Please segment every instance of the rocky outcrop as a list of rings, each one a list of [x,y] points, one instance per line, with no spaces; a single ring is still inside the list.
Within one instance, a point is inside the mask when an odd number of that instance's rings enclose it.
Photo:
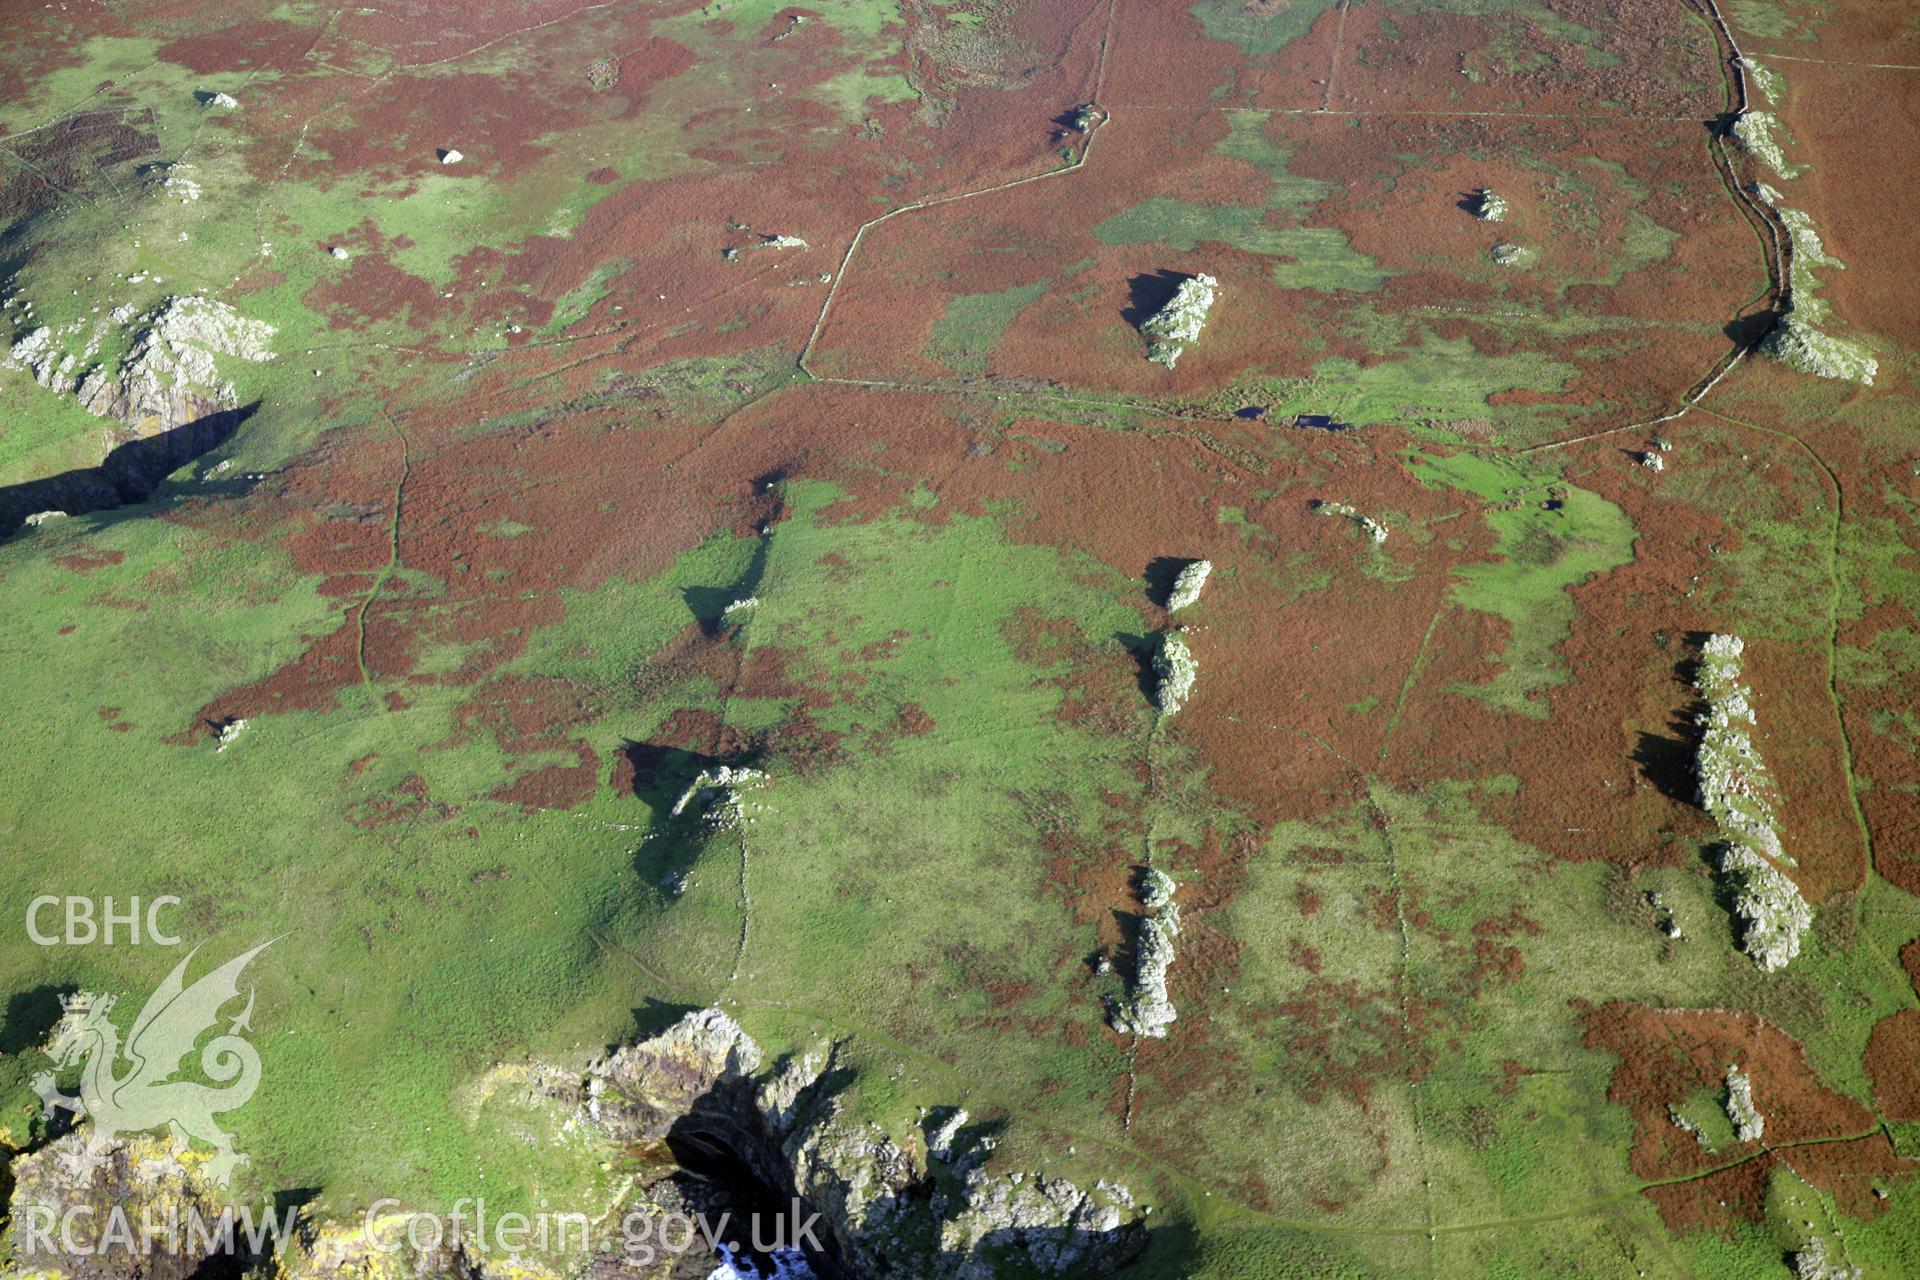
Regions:
[[[1173,296],[1162,308],[1139,326],[1149,345],[1148,359],[1169,369],[1175,368],[1180,357],[1189,346],[1198,341],[1216,297],[1219,282],[1212,276],[1202,273],[1183,279]]]
[[[1166,606],[1169,612],[1175,612],[1196,602],[1200,596],[1213,568],[1210,560],[1191,561],[1183,567],[1174,581]]]
[[[1135,977],[1128,1002],[1111,1010],[1109,1023],[1117,1032],[1163,1039],[1178,1016],[1168,992],[1168,971],[1175,958],[1174,942],[1181,930],[1181,915],[1174,897],[1177,885],[1166,873],[1149,867],[1144,874],[1141,892],[1144,911],[1135,947]]]
[[[91,1146],[88,1132],[79,1129],[13,1161],[13,1184],[0,1256],[8,1256],[14,1274],[46,1273],[72,1280],[188,1280],[214,1260],[258,1258],[271,1249],[272,1225],[227,1207],[198,1173],[206,1153],[177,1153],[163,1137],[140,1135],[102,1147]]]
[[[1780,868],[1798,865],[1783,847],[1771,802],[1778,791],[1754,741],[1759,726],[1750,691],[1740,680],[1744,640],[1734,635],[1714,634],[1704,642],[1694,682],[1704,705],[1699,720],[1701,736],[1695,759],[1699,803],[1720,829],[1716,863],[1725,880],[1734,910],[1743,923],[1741,946],[1762,970],[1770,973],[1789,963],[1800,951],[1802,937],[1812,925],[1812,911],[1794,881]]]
[[[84,319],[56,328],[41,325],[17,339],[9,351],[8,362],[29,372],[42,387],[73,396],[92,414],[126,423],[139,436],[158,434],[238,407],[234,382],[222,376],[216,358],[227,357],[253,362],[271,361],[274,326],[244,316],[223,302],[198,295],[168,297],[143,315],[124,305],[90,324]],[[109,366],[94,359],[108,344],[125,344],[126,355]]]
[[[271,1256],[280,1280],[615,1280],[704,1280],[724,1274],[701,1239],[690,1250],[622,1254],[625,1213],[719,1217],[750,1204],[817,1213],[808,1253],[814,1274],[827,1277],[910,1276],[917,1280],[989,1280],[1006,1274],[1097,1276],[1128,1264],[1145,1245],[1141,1216],[1125,1188],[1102,1183],[1088,1191],[1066,1180],[992,1168],[991,1130],[948,1108],[898,1137],[852,1114],[848,1090],[855,1078],[838,1045],[790,1056],[764,1070],[761,1048],[722,1010],[692,1011],[664,1032],[606,1055],[582,1072],[528,1065],[491,1071],[472,1091],[479,1102],[512,1091],[556,1120],[549,1139],[579,1146],[581,1157],[632,1172],[615,1201],[595,1217],[594,1239],[613,1249],[503,1254],[454,1233],[414,1235],[412,1213],[386,1202],[336,1223],[301,1219],[290,1209],[272,1223],[236,1222],[232,1238],[204,1247],[184,1233],[181,1248],[144,1256],[108,1250],[83,1258],[60,1247],[57,1206],[98,1205],[100,1230],[116,1205],[137,1230],[141,1214],[196,1213],[217,1226],[224,1210],[195,1171],[204,1154],[176,1154],[163,1139],[136,1136],[96,1152],[77,1131],[15,1162],[8,1257],[27,1269],[82,1280],[181,1280]],[[22,1240],[28,1221],[54,1226]],[[791,1253],[789,1275],[808,1274]]]
[[[1155,701],[1162,714],[1168,716],[1176,714],[1190,697],[1197,675],[1197,663],[1181,635],[1175,632],[1166,632],[1153,656],[1153,668],[1158,680],[1155,692]]]
[[[625,1143],[664,1142],[682,1155],[720,1152],[740,1162],[776,1201],[794,1197],[820,1216],[819,1230],[830,1265],[849,1275],[911,1275],[924,1280],[988,1280],[1011,1269],[1057,1275],[1071,1269],[1106,1270],[1129,1261],[1144,1244],[1144,1231],[1126,1189],[1102,1184],[1088,1192],[1065,1180],[988,1169],[993,1139],[982,1129],[968,1129],[961,1111],[902,1142],[878,1126],[851,1116],[843,1090],[852,1077],[835,1046],[795,1055],[760,1074],[761,1051],[732,1020],[718,1010],[701,1010],[650,1040],[620,1050],[590,1072],[587,1123]]]

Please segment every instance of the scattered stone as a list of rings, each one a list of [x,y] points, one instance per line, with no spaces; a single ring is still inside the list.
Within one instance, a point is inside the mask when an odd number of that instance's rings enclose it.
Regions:
[[[440,162],[444,165],[450,165],[460,163],[464,158],[463,153],[457,149],[446,148],[439,150],[438,155]]]
[[[203,187],[190,174],[195,166],[183,163],[168,164],[160,171],[160,189],[183,204],[192,203],[200,199]]]
[[[762,235],[759,240],[750,245],[730,247],[723,251],[723,258],[730,262],[739,260],[744,253],[751,250],[772,249],[783,249],[806,250],[811,247],[804,239],[794,236],[782,234]]]
[[[759,770],[721,765],[701,772],[686,789],[671,810],[671,816],[678,817],[697,803],[697,812],[703,827],[711,831],[727,830],[740,826],[747,820],[745,805],[740,793],[744,789],[759,786],[768,776]]]
[[[60,510],[47,510],[27,515],[24,520],[24,525],[38,527],[54,519],[68,518],[68,513]]]
[[[1352,506],[1343,502],[1317,499],[1309,503],[1312,509],[1321,514],[1343,516],[1353,521],[1376,545],[1383,544],[1389,536],[1389,530],[1383,523],[1362,514]]]
[[[1642,466],[1657,473],[1663,471],[1665,464],[1663,456],[1658,451],[1647,451],[1639,454],[1639,461]]]
[[[1770,105],[1777,105],[1784,93],[1784,82],[1781,76],[1748,55],[1741,55],[1735,59],[1736,64],[1744,69]]]
[[[1510,210],[1507,202],[1493,190],[1483,187],[1476,193],[1474,213],[1477,218],[1484,221],[1495,222],[1504,220]]]
[[[244,718],[237,718],[221,726],[218,731],[216,753],[223,752],[236,741],[247,728],[250,721]]]
[[[336,245],[329,248],[329,253],[334,259],[343,261],[348,259],[351,255],[347,249],[341,246]]]
[[[202,109],[238,109],[240,105],[238,101],[227,93],[220,91],[213,91],[199,94]]]
[[[1694,1137],[1698,1145],[1705,1147],[1709,1145],[1708,1138],[1698,1125],[1691,1121],[1680,1112],[1677,1107],[1670,1104],[1668,1108],[1669,1119],[1678,1128]]]
[[[1674,914],[1657,891],[1648,891],[1645,895],[1646,901],[1653,910],[1662,933],[1671,940],[1685,940],[1685,935]]]
[[[1539,258],[1539,251],[1536,247],[1518,245],[1507,242],[1503,242],[1494,246],[1490,252],[1493,261],[1498,265],[1515,267],[1524,269],[1535,265]]]
[[[1795,1280],[1863,1280],[1864,1273],[1861,1267],[1845,1264],[1830,1256],[1827,1238],[1821,1235],[1812,1235],[1805,1246],[1793,1254]]]

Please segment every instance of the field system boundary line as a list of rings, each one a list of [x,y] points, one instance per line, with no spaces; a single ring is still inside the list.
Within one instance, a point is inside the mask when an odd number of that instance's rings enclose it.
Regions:
[[[1830,587],[1827,604],[1827,633],[1825,638],[1826,692],[1835,717],[1844,783],[1861,844],[1863,865],[1861,884],[1850,893],[1850,912],[1856,933],[1865,940],[1868,949],[1896,981],[1895,989],[1901,991],[1912,1006],[1920,1006],[1920,987],[1910,980],[1896,958],[1887,954],[1863,923],[1866,894],[1879,876],[1871,827],[1860,804],[1854,746],[1838,684],[1838,639],[1842,585],[1840,567],[1839,544],[1845,509],[1844,489],[1836,472],[1807,441],[1795,433],[1747,421],[1714,409],[1703,409],[1708,415],[1736,427],[1787,441],[1805,453],[1832,488],[1833,512],[1828,524],[1827,567]]]
[[[1022,176],[986,187],[922,199],[888,211],[861,224],[855,231],[841,260],[808,338],[796,359],[797,369],[810,378],[816,377],[808,363],[828,321],[830,311],[858,249],[870,229],[893,218],[909,213],[1001,192],[1040,181],[1071,175],[1080,171],[1090,162],[1105,116],[1099,116],[1089,123],[1083,147],[1073,162],[1039,173]],[[1104,84],[1118,0],[1108,0],[1105,24],[1092,82],[1093,103],[1098,110],[1099,94]]]
[[[1344,40],[1344,29],[1349,9],[1349,0],[1338,0],[1338,11],[1322,106],[1317,114],[1331,114]]]
[[[366,653],[368,632],[367,615],[400,563],[401,525],[405,488],[411,473],[412,462],[409,439],[390,413],[383,409],[381,414],[401,447],[401,468],[394,486],[388,529],[388,558],[378,571],[355,610],[355,657],[362,684],[373,704],[373,710],[384,718],[387,706],[367,664]]]

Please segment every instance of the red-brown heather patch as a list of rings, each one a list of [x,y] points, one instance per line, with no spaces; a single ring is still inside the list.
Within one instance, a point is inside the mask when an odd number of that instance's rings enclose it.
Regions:
[[[1274,56],[1248,57],[1232,42],[1209,39],[1198,17],[1187,6],[1162,4],[1154,0],[1119,0],[1113,27],[1117,34],[1110,55],[1102,103],[1123,114],[1173,106],[1203,109],[1219,101],[1267,109],[1318,108],[1325,99],[1325,82],[1341,16],[1333,7],[1320,16],[1306,34],[1287,43]]]
[[[494,791],[492,799],[518,805],[526,812],[537,812],[550,809],[565,810],[590,800],[598,786],[599,763],[591,745],[583,738],[571,743],[579,757],[574,765],[550,765],[521,774],[511,783]]]
[[[1902,947],[1899,953],[1901,963],[1913,984],[1917,995],[1920,994],[1920,939],[1915,939]]]
[[[1907,122],[1920,113],[1920,84],[1911,73],[1798,62],[1772,68],[1785,73],[1789,96],[1780,111],[1793,135],[1786,151],[1792,161],[1810,166],[1790,183],[1783,203],[1810,212],[1827,251],[1848,265],[1846,270],[1815,268],[1821,280],[1821,295],[1844,325],[1909,346],[1920,340],[1920,306],[1907,282],[1911,262],[1894,247],[1920,230],[1912,209],[1896,183],[1886,182],[1885,157],[1898,149]],[[1867,61],[1896,61],[1883,46]],[[1902,380],[1899,370],[1883,359],[1882,366],[1894,381]],[[1888,234],[1904,226],[1906,234]]]
[[[1883,1118],[1899,1122],[1920,1122],[1920,1009],[1905,1008],[1877,1022],[1870,1036],[1865,1058],[1867,1069],[1873,1080],[1876,1105]]]
[[[1541,114],[1682,116],[1696,122],[1719,113],[1723,99],[1722,77],[1712,36],[1670,0],[1576,0],[1553,6],[1556,18],[1587,28],[1601,57],[1593,60],[1571,40],[1553,36],[1522,12],[1480,17],[1442,11],[1405,13],[1360,6],[1346,14],[1333,106],[1377,110],[1509,111]]]
[[[1269,214],[1275,228],[1299,222],[1337,228],[1392,276],[1364,301],[1416,322],[1407,341],[1468,338],[1486,356],[1528,351],[1558,359],[1575,370],[1566,390],[1524,399],[1606,412],[1609,422],[1665,409],[1726,352],[1721,328],[1758,288],[1738,274],[1752,259],[1752,235],[1722,191],[1696,120],[1617,127],[1566,121],[1290,116],[1259,125],[1300,176],[1326,179],[1333,194],[1302,216]],[[1012,320],[988,367],[999,377],[1143,394],[1204,392],[1252,369],[1303,375],[1329,356],[1373,364],[1387,358],[1348,324],[1355,295],[1281,289],[1271,277],[1276,259],[1209,240],[1184,253],[1159,246],[1105,244],[1091,228],[1169,190],[1190,201],[1257,208],[1267,199],[1271,176],[1249,163],[1212,151],[1227,134],[1227,117],[1205,110],[1118,118],[1103,127],[1096,160],[1071,176],[998,194],[985,208],[968,202],[921,211],[872,229],[839,292],[813,364],[822,372],[858,377],[952,378],[954,374],[923,351],[952,296],[1046,282],[1048,290]],[[1224,301],[1210,319],[1206,338],[1170,372],[1144,361],[1132,285],[1144,272],[1205,272],[1221,280]],[[1567,306],[1586,313],[1634,318],[1662,328],[1660,338],[1588,334],[1557,340],[1497,327],[1472,313]],[[1669,256],[1611,282],[1632,216],[1684,233]],[[1482,184],[1511,193],[1510,219],[1497,232],[1459,207],[1465,193]],[[1542,267],[1521,273],[1491,263],[1488,250],[1501,238],[1515,238],[1543,250]],[[1538,155],[1566,156],[1567,178],[1517,162]]]
[[[125,553],[116,549],[110,549],[99,552],[85,551],[67,554],[56,558],[55,562],[75,573],[83,575],[102,568],[120,564],[125,560]]]
[[[1869,671],[1858,683],[1849,676],[1846,648],[1873,651],[1881,639],[1920,627],[1909,593],[1879,583],[1847,555],[1841,556],[1843,575],[1851,568],[1860,576],[1841,583],[1842,608],[1835,639],[1842,648],[1838,664],[1838,691],[1851,745],[1853,772],[1865,782],[1856,795],[1872,840],[1877,872],[1909,893],[1920,893],[1920,777],[1920,763],[1901,734],[1888,732],[1882,717],[1911,710],[1908,685],[1895,670]],[[1853,389],[1812,413],[1789,412],[1782,407],[1804,392],[1805,380],[1772,362],[1750,361],[1725,382],[1724,411],[1765,428],[1803,439],[1842,484],[1847,517],[1865,540],[1887,539],[1910,547],[1916,538],[1911,496],[1886,487],[1879,478],[1906,474],[1909,449],[1904,437],[1910,412],[1907,400],[1878,389]],[[1832,709],[1812,707],[1822,674],[1819,663],[1806,662],[1802,646],[1798,687],[1805,697],[1768,714],[1773,724],[1795,723],[1795,734],[1770,736],[1764,746],[1771,764],[1780,743],[1805,752],[1823,750],[1828,758],[1811,760],[1807,771],[1824,787],[1840,767],[1842,756],[1829,731],[1817,735],[1831,746],[1803,740],[1799,725],[1831,724]],[[1827,813],[1809,816],[1833,833],[1832,851],[1857,864],[1858,832],[1840,831],[1852,818],[1842,798],[1824,802]],[[1799,519],[1817,528],[1830,517],[1825,503],[1811,504]],[[1793,654],[1776,647],[1768,651],[1782,667],[1793,665]],[[1764,438],[1745,432],[1740,448],[1751,453]],[[1786,816],[1791,824],[1798,801],[1789,790]],[[1915,563],[1912,551],[1899,555],[1903,571]],[[1857,595],[1863,607],[1851,617],[1848,602]]]
[[[472,741],[476,730],[484,729],[498,746],[509,753],[520,754],[578,746],[558,737],[567,731],[596,718],[600,710],[590,690],[563,680],[542,677],[512,676],[498,678],[475,690],[456,712],[454,734],[450,742]]]
[[[1645,1189],[1644,1194],[1655,1205],[1668,1229],[1678,1232],[1711,1229],[1724,1232],[1736,1223],[1759,1223],[1764,1217],[1767,1185],[1777,1160],[1773,1155],[1764,1156],[1684,1182]]]
[[[1629,1163],[1637,1175],[1650,1181],[1692,1177],[1760,1147],[1744,1145],[1729,1152],[1709,1152],[1671,1122],[1667,1108],[1701,1091],[1720,1092],[1729,1066],[1736,1065],[1752,1080],[1756,1105],[1766,1121],[1765,1143],[1772,1147],[1859,1135],[1874,1128],[1874,1116],[1858,1103],[1821,1085],[1800,1044],[1759,1015],[1748,1011],[1659,1009],[1618,1000],[1597,1006],[1576,999],[1572,1006],[1586,1021],[1586,1045],[1618,1055],[1607,1098],[1633,1112],[1636,1130]],[[1895,1156],[1878,1136],[1860,1142],[1795,1148],[1781,1154],[1807,1180],[1841,1198],[1846,1213],[1872,1213],[1874,1202],[1863,1184],[1868,1176],[1911,1172],[1916,1165]],[[1700,1196],[1698,1182],[1648,1190],[1671,1229],[1756,1218],[1761,1204],[1746,1194]],[[1745,1174],[1727,1185],[1748,1187]]]
[[[216,727],[229,721],[278,712],[324,712],[336,709],[338,692],[360,681],[356,655],[357,631],[350,617],[335,631],[309,642],[309,648],[297,659],[262,680],[227,691],[200,708],[181,740],[190,743],[218,731]]]
[[[352,804],[348,811],[348,820],[358,827],[370,830],[401,822],[411,825],[425,818],[442,820],[454,816],[458,811],[441,802],[434,800],[428,783],[418,773],[410,773],[389,791],[365,797]]]

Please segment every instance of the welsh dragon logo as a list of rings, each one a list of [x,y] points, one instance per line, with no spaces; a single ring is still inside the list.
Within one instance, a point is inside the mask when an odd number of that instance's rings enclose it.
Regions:
[[[123,1044],[109,1017],[117,1001],[111,996],[78,995],[63,1001],[64,1011],[46,1051],[56,1069],[41,1072],[32,1081],[49,1119],[60,1109],[91,1120],[88,1155],[101,1159],[118,1135],[167,1128],[176,1159],[193,1137],[216,1148],[203,1173],[210,1182],[223,1187],[248,1157],[234,1150],[231,1137],[214,1122],[215,1113],[234,1110],[249,1100],[258,1086],[262,1069],[257,1051],[246,1039],[255,996],[249,987],[245,1008],[199,1051],[199,1069],[217,1085],[176,1078],[201,1037],[219,1024],[221,1007],[240,996],[239,975],[272,940],[249,950],[187,986],[183,978],[195,952],[190,952],[147,999]],[[56,1084],[56,1070],[81,1064],[79,1095],[64,1094]]]

